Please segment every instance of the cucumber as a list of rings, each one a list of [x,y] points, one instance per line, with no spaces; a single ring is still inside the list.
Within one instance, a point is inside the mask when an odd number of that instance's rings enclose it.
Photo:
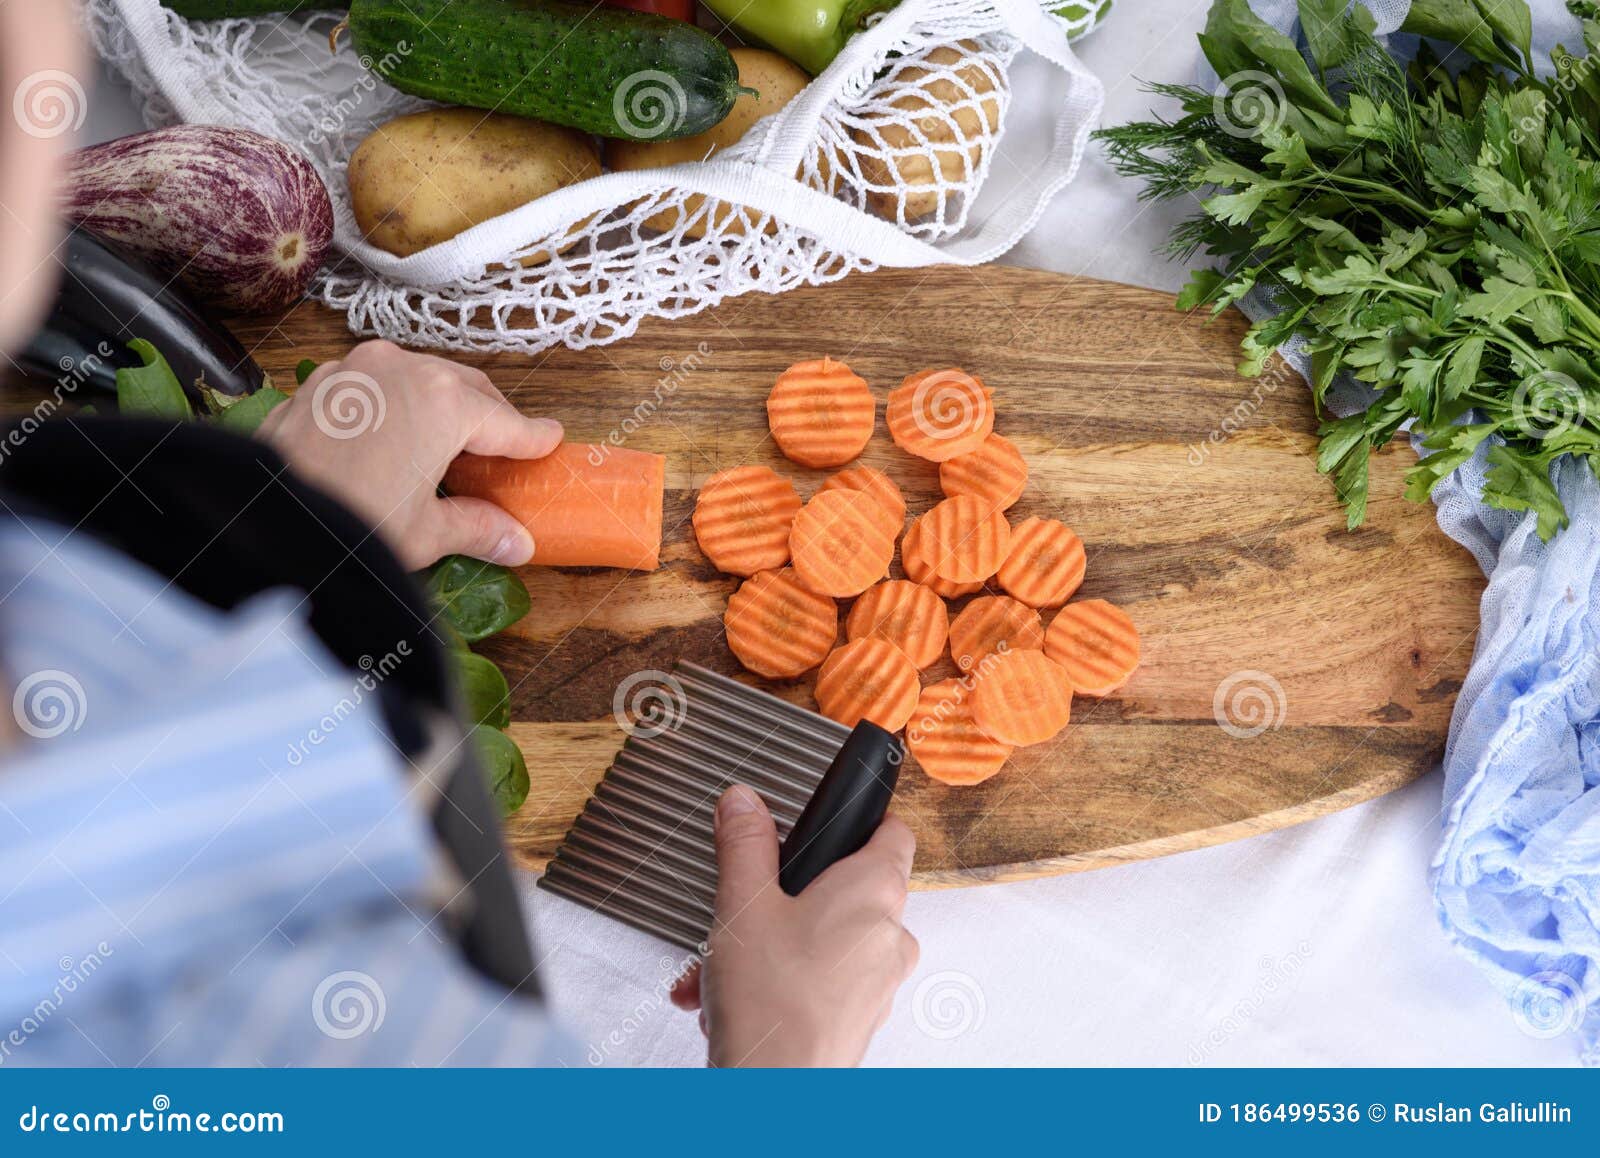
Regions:
[[[163,5],[180,15],[190,19],[205,20],[245,17],[305,10],[342,10],[349,5],[338,0],[162,0]]]
[[[665,140],[702,133],[725,118],[742,89],[732,55],[716,38],[686,22],[634,11],[551,0],[351,0],[348,21],[354,47],[376,75],[397,89],[418,97],[540,119],[607,137],[635,140]]]

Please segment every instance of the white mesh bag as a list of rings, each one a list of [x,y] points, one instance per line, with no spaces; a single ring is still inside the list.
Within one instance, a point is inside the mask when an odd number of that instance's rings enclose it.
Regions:
[[[1103,89],[1069,47],[1069,34],[1091,26],[1111,0],[1080,0],[1077,21],[1053,15],[1036,0],[905,0],[847,43],[840,56],[795,99],[712,159],[645,171],[612,172],[557,191],[406,258],[390,255],[365,241],[351,211],[345,169],[353,148],[382,122],[426,104],[386,87],[349,48],[331,56],[327,39],[339,16],[327,12],[191,23],[150,0],[84,0],[96,48],[140,93],[146,123],[201,122],[250,127],[301,147],[318,167],[334,200],[339,260],[317,277],[312,293],[346,315],[352,330],[424,347],[535,352],[559,343],[578,348],[626,337],[645,316],[684,316],[750,290],[776,292],[880,266],[983,263],[1005,252],[1032,227],[1052,196],[1073,178],[1101,109]],[[1009,68],[1024,46],[1064,72],[1065,86],[1047,155],[1017,159],[1025,174],[1000,204],[979,215],[973,206],[999,148],[1010,102]],[[540,264],[523,266],[521,257],[564,249]]]

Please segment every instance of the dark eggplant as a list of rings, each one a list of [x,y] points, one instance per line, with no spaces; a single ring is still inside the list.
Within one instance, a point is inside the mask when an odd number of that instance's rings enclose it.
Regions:
[[[55,381],[69,393],[84,387],[115,393],[115,371],[143,364],[127,344],[135,338],[147,339],[164,356],[197,409],[205,409],[200,384],[233,397],[253,393],[268,379],[239,341],[150,265],[121,251],[91,230],[77,226],[54,256],[60,286],[50,315],[18,360],[28,375]]]

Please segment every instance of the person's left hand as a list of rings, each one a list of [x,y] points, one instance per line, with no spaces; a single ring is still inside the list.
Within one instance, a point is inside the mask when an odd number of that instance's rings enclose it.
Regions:
[[[272,410],[257,432],[282,455],[299,475],[342,501],[378,531],[408,569],[420,569],[453,552],[513,567],[530,561],[533,541],[521,523],[495,504],[476,498],[439,498],[435,491],[451,462],[462,452],[522,459],[542,458],[561,444],[563,429],[555,420],[524,416],[512,406],[481,371],[434,356],[411,353],[385,341],[370,341],[354,347],[343,360],[320,365],[289,401]]]

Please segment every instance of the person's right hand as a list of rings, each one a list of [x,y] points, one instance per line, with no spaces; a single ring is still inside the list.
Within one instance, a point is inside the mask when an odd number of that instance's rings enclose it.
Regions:
[[[272,409],[257,434],[273,446],[301,477],[340,499],[384,538],[409,570],[423,568],[448,553],[460,553],[508,566],[527,564],[534,550],[531,536],[515,517],[484,499],[437,496],[436,489],[453,460],[462,452],[522,459],[542,458],[558,447],[564,434],[558,421],[521,414],[480,370],[438,357],[410,352],[385,341],[369,341],[353,347],[344,359],[319,366],[289,402]]]
[[[737,784],[721,797],[714,818],[719,874],[714,923],[705,962],[678,982],[671,997],[680,1008],[701,1010],[701,1024],[709,1039],[709,1064],[716,1066],[842,1066],[860,1063],[871,1037],[888,1017],[895,993],[919,959],[917,941],[901,924],[915,842],[909,828],[895,816],[887,817],[863,850],[830,866],[796,897],[784,895],[778,884],[778,839],[772,818],[756,793]]]

